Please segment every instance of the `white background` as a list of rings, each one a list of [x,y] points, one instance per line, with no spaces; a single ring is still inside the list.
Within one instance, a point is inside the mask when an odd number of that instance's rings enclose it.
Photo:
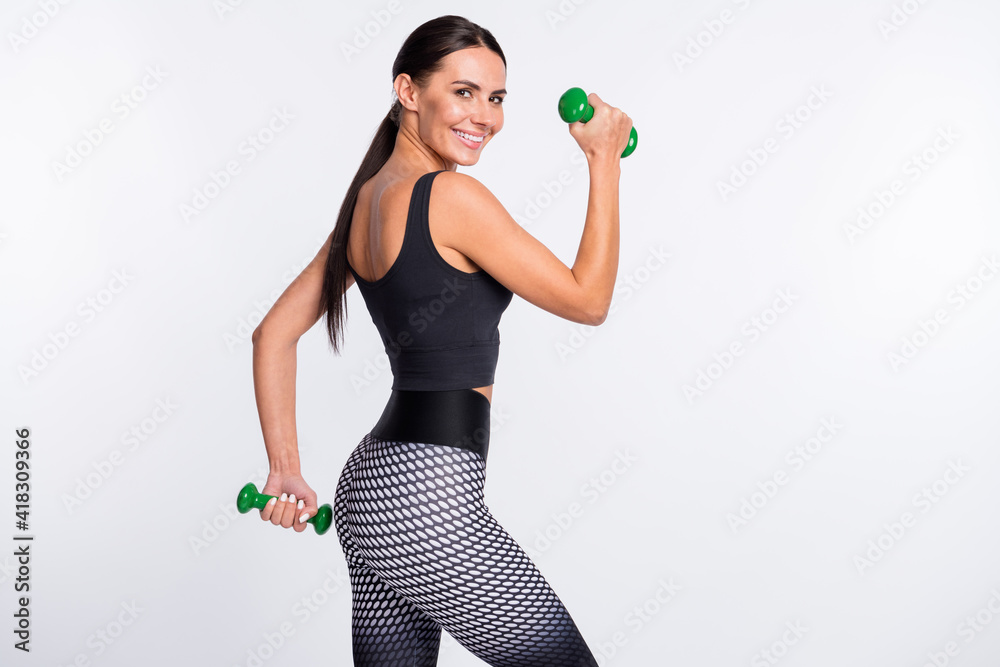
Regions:
[[[336,535],[296,534],[232,512],[237,491],[247,480],[262,484],[267,462],[252,392],[250,329],[332,230],[344,193],[392,99],[391,63],[409,31],[437,15],[458,13],[493,31],[508,58],[506,125],[469,173],[488,186],[527,229],[572,266],[585,219],[588,183],[581,153],[554,109],[562,91],[577,85],[629,113],[640,136],[637,151],[622,162],[619,284],[610,317],[598,328],[580,327],[515,298],[502,321],[487,488],[489,509],[535,559],[604,665],[923,665],[994,666],[1000,654],[1000,570],[997,338],[1000,331],[998,148],[1000,8],[993,2],[613,2],[401,3],[245,2],[228,12],[212,2],[71,2],[46,18],[40,1],[4,3],[0,55],[0,275],[3,455],[0,459],[0,607],[3,665],[255,665],[350,664],[350,591]],[[304,476],[328,503],[346,457],[379,416],[392,384],[385,355],[357,288],[350,290],[345,354],[332,356],[319,324],[298,345],[297,421]],[[14,650],[14,429],[31,430],[31,655]],[[181,212],[230,159],[242,170],[187,222]],[[277,108],[294,117],[251,161],[239,146],[267,126]],[[445,634],[440,665],[484,664]],[[106,117],[114,129],[88,152],[88,140]],[[76,150],[89,153],[67,174],[57,168]],[[293,631],[275,651],[266,646],[283,625]],[[112,105],[123,95],[136,101],[125,118]],[[159,68],[163,81],[142,91],[143,77]],[[852,232],[861,207],[879,214]],[[808,462],[793,451],[813,445]]]

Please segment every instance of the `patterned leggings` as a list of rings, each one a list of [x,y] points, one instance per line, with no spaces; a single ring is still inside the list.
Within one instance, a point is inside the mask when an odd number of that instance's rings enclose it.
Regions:
[[[436,665],[442,628],[475,655],[491,666],[596,667],[597,663],[566,608],[523,549],[493,517],[484,501],[486,460],[479,452],[459,446],[382,439],[369,432],[351,453],[338,479],[334,507],[336,530],[348,564],[352,590],[352,644],[355,667],[423,667]]]

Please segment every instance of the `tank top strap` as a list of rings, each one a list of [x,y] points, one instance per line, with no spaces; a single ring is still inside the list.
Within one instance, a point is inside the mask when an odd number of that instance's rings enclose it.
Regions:
[[[372,282],[362,279],[348,262],[348,267],[359,287],[367,289],[387,284],[392,276],[398,273],[402,273],[411,279],[415,276],[425,274],[436,264],[438,255],[433,243],[429,228],[429,202],[432,179],[441,171],[426,173],[418,178],[413,187],[409,203],[402,245],[392,265],[382,277]]]
[[[410,251],[420,248],[424,260],[431,258],[431,264],[423,263],[421,268],[426,271],[428,266],[436,264],[437,251],[434,246],[429,227],[429,203],[432,184],[435,176],[445,170],[440,170],[422,175],[416,182],[412,193],[408,212],[407,229],[405,236],[405,244],[413,246]]]

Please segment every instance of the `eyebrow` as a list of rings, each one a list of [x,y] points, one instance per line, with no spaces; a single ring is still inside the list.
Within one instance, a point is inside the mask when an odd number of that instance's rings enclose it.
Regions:
[[[465,85],[477,91],[481,91],[482,89],[479,85],[471,81],[467,80],[458,80],[453,82],[453,84],[460,84]],[[503,94],[507,93],[506,89],[501,89],[497,90],[494,90],[491,95]]]

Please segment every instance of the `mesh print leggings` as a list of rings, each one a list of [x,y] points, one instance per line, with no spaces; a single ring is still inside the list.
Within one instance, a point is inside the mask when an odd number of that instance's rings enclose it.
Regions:
[[[490,402],[484,395],[471,389],[445,391],[393,391],[380,420],[350,454],[337,483],[334,508],[336,530],[348,564],[352,590],[353,665],[368,667],[423,667],[436,666],[442,627],[475,656],[494,667],[596,667],[597,663],[566,608],[523,549],[492,516],[484,501],[486,455],[488,450]]]

